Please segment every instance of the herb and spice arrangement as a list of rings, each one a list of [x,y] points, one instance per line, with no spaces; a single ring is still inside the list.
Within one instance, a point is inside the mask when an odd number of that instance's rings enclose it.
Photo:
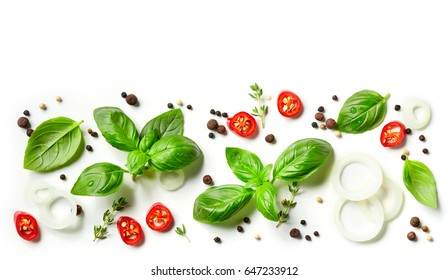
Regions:
[[[328,173],[335,191],[340,196],[333,209],[333,217],[336,228],[343,237],[355,242],[365,242],[376,238],[386,222],[390,222],[400,214],[405,195],[404,189],[424,207],[438,208],[436,179],[429,167],[424,163],[410,158],[410,153],[404,148],[399,163],[403,163],[402,182],[396,182],[385,176],[381,164],[372,156],[359,153],[339,155],[331,142],[317,137],[307,137],[305,132],[289,143],[272,163],[262,163],[260,151],[252,151],[228,144],[223,150],[227,164],[233,174],[239,182],[215,185],[211,174],[201,175],[201,181],[207,186],[205,190],[191,189],[197,196],[186,211],[191,212],[194,222],[210,224],[233,224],[243,212],[255,210],[277,229],[283,224],[290,226],[289,236],[301,240],[303,228],[307,223],[303,218],[297,226],[290,218],[292,212],[300,214],[300,194],[307,191],[306,181],[321,171]],[[44,184],[33,186],[29,193],[39,210],[38,220],[29,212],[17,210],[14,219],[19,237],[34,242],[39,234],[39,224],[56,229],[68,227],[78,219],[75,214],[57,223],[51,220],[51,204],[58,199],[66,199],[71,206],[71,213],[82,207],[75,202],[75,197],[106,197],[116,195],[128,173],[133,182],[149,172],[155,172],[161,186],[167,183],[161,179],[164,174],[174,174],[177,178],[166,189],[172,191],[185,183],[184,169],[204,156],[203,151],[197,143],[184,135],[183,101],[167,102],[168,110],[152,118],[139,130],[131,117],[118,107],[106,106],[95,108],[92,113],[99,133],[90,128],[86,131],[93,138],[102,137],[111,148],[127,154],[125,163],[98,162],[85,167],[78,176],[69,193]],[[381,130],[377,144],[386,149],[401,149],[414,130],[421,130],[428,125],[431,115],[430,105],[420,99],[412,99],[401,105],[395,105],[394,110],[403,112],[403,121],[395,120],[383,125],[387,112],[387,104],[392,94],[382,95],[372,90],[361,90],[349,96],[341,106],[337,118],[328,117],[324,106],[318,106],[310,129],[333,130],[339,139],[343,133],[357,135]],[[33,129],[29,111],[25,110],[16,123],[29,137],[23,159],[23,168],[44,175],[79,162],[83,151],[94,152],[93,147],[85,144],[83,129],[84,120],[76,121],[64,116],[50,118]],[[250,85],[252,92],[248,94],[258,102],[250,114],[240,108],[233,115],[218,109],[209,109],[213,119],[206,121],[209,141],[214,141],[216,132],[224,137],[239,137],[248,141],[257,141],[259,137],[267,145],[277,145],[275,134],[260,135],[258,120],[262,130],[270,128],[269,115],[276,114],[293,123],[303,121],[305,98],[289,90],[280,91],[275,99],[277,110],[268,114],[268,105],[272,95],[265,95],[258,83]],[[166,206],[176,203],[168,200],[145,206],[145,219],[143,223],[123,212],[130,206],[126,197],[119,197],[103,215],[102,224],[93,225],[93,241],[106,239],[113,232],[109,226],[114,225],[124,243],[131,246],[140,245],[147,230],[162,232],[172,231],[190,243],[195,239],[187,235],[185,223],[175,224],[172,211]],[[373,224],[372,230],[364,234],[354,233],[342,223],[342,213],[349,204],[355,204],[364,217]],[[350,164],[359,164],[367,168],[372,175],[359,190],[349,190],[342,179],[350,176],[346,170]],[[129,106],[140,106],[140,101],[136,95],[122,92],[121,96]],[[309,241],[321,235],[316,229],[305,233],[305,240]],[[423,108],[423,118],[417,118],[413,112],[416,107]],[[216,243],[223,243],[222,238],[216,235],[209,238]],[[42,198],[37,194],[44,189],[49,195]],[[237,225],[237,232],[245,233],[244,226]],[[406,237],[415,242],[415,231]],[[189,103],[185,108],[194,114],[193,106]],[[333,94],[332,102],[339,102],[341,98]],[[324,199],[318,195],[315,202],[322,204]],[[246,225],[250,224],[250,218],[246,216],[243,220]],[[421,133],[419,140],[423,143],[427,138]],[[288,190],[288,194],[284,198],[279,191]],[[253,237],[261,242],[261,236],[257,233]],[[60,180],[67,180],[65,174],[60,174]],[[422,152],[428,156],[429,150],[425,147]],[[387,206],[386,199],[393,202]],[[227,135],[227,128],[231,131],[231,135]]]

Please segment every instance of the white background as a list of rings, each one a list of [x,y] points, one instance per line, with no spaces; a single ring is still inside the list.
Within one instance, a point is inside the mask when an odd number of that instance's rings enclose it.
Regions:
[[[123,278],[150,279],[150,270],[158,266],[230,268],[243,271],[247,266],[299,266],[299,276],[280,277],[291,279],[373,279],[399,277],[403,279],[442,278],[446,256],[448,229],[446,222],[446,150],[444,138],[448,55],[446,10],[441,1],[68,1],[2,1],[0,5],[0,88],[2,95],[2,193],[0,197],[0,249],[2,274],[16,278],[79,279],[83,277],[109,279]],[[93,139],[85,133],[86,142],[94,147],[94,153],[84,152],[81,158],[68,168],[40,175],[21,168],[27,137],[15,122],[25,109],[30,110],[32,127],[47,119],[61,115],[84,121],[81,129],[96,128],[92,114],[93,109],[100,106],[117,106],[123,109],[140,128],[150,119],[165,111],[167,102],[175,102],[179,99],[193,106],[193,111],[182,108],[185,118],[185,135],[196,141],[204,153],[204,159],[187,169],[186,184],[176,192],[164,191],[151,177],[141,178],[134,182],[126,176],[124,188],[117,194],[105,198],[75,197],[84,208],[84,214],[76,227],[65,230],[53,230],[41,225],[41,240],[31,244],[18,237],[12,219],[15,210],[28,211],[38,217],[37,208],[26,195],[27,186],[41,180],[68,192],[85,166],[101,161],[109,161],[124,167],[126,155],[107,144],[104,138]],[[337,198],[328,177],[332,163],[316,179],[304,185],[289,222],[278,228],[255,211],[244,212],[253,219],[242,234],[236,231],[237,221],[223,225],[207,225],[195,221],[191,215],[194,200],[206,187],[202,182],[202,175],[211,174],[217,185],[239,182],[227,166],[224,151],[225,146],[241,147],[257,153],[265,164],[274,162],[278,155],[292,142],[305,137],[317,137],[329,140],[335,151],[334,161],[352,151],[368,153],[380,161],[385,174],[401,184],[406,201],[400,215],[388,224],[379,239],[368,243],[353,243],[343,238],[335,228],[332,218],[333,205]],[[331,131],[314,130],[310,125],[318,105],[326,106],[327,115],[336,118],[344,99],[361,89],[372,89],[391,96],[385,121],[402,120],[401,114],[392,108],[412,96],[424,97],[431,105],[433,116],[430,126],[406,139],[406,146],[411,152],[411,158],[422,161],[430,167],[437,181],[440,208],[433,210],[417,203],[401,182],[401,149],[384,149],[378,140],[381,127],[361,135],[344,135],[338,140]],[[247,94],[255,81],[274,99],[267,103],[270,108],[265,127],[254,139],[243,139],[231,133],[209,140],[206,125],[211,107],[232,114],[240,111],[249,111],[257,104]],[[121,195],[126,195],[131,205],[122,213],[139,219],[145,230],[145,240],[142,246],[130,247],[121,242],[113,225],[107,239],[92,243],[92,226],[100,223],[103,212]],[[155,201],[161,201],[172,209],[177,227],[185,223],[191,243],[174,232],[160,233],[150,231],[144,221],[147,209]],[[300,96],[304,104],[304,113],[298,119],[285,119],[276,111],[275,98],[284,89],[292,90]],[[422,231],[417,231],[418,242],[407,241],[406,234],[412,229],[408,220],[416,214],[430,227],[434,242],[427,242]],[[309,242],[291,239],[288,234],[291,227],[298,227],[306,234],[318,229],[322,236]],[[131,107],[119,96],[122,91],[136,94],[140,100],[140,107]],[[277,141],[274,145],[265,143],[264,136],[269,133],[276,134]],[[425,133],[427,140],[424,144],[417,140],[419,133]],[[324,204],[317,204],[314,199],[318,194],[324,198]],[[37,108],[42,101],[49,107],[45,112]],[[285,186],[279,188],[279,197],[286,197]],[[309,221],[306,227],[298,225],[301,218]],[[224,242],[219,245],[212,241],[218,235]],[[331,101],[332,94],[339,95],[340,102]],[[421,152],[423,146],[431,150],[428,156]],[[61,173],[67,174],[67,181],[58,180]],[[62,95],[63,103],[57,103],[53,98]],[[261,236],[260,242],[253,239],[254,233]],[[241,274],[237,279],[252,278]],[[185,279],[172,276],[167,279]]]

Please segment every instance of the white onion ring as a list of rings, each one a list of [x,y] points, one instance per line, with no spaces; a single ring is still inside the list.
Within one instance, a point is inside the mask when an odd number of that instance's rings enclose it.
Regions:
[[[28,194],[33,202],[36,204],[39,204],[46,203],[50,200],[53,195],[54,188],[49,185],[43,182],[39,182],[31,186],[28,191]]]
[[[379,200],[382,206],[384,213],[384,218],[385,222],[392,220],[399,213],[401,209],[403,204],[404,198],[403,192],[399,185],[394,181],[387,177],[384,177],[381,187],[378,191],[374,196]],[[360,208],[364,215],[372,221],[375,219],[370,211],[362,211],[366,209],[363,207]]]
[[[347,230],[342,223],[341,218],[341,212],[346,203],[351,202],[351,201],[341,198],[336,202],[334,209],[333,216],[335,224],[340,233],[347,239],[356,242],[363,242],[371,240],[377,236],[381,232],[384,222],[384,214],[382,206],[378,199],[374,197],[367,198],[368,203],[352,202],[353,203],[357,203],[358,208],[367,207],[372,207],[372,209],[366,209],[362,211],[369,211],[374,215],[373,226],[370,232],[362,234],[360,233],[353,233]],[[370,204],[370,206],[367,205]]]
[[[419,98],[414,97],[409,99],[403,104],[401,109],[403,116],[404,122],[406,126],[412,129],[421,129],[428,125],[430,121],[431,117],[431,110],[429,104],[425,101]],[[417,117],[413,111],[418,108],[423,109],[423,114],[421,118],[417,120]]]
[[[332,182],[335,189],[338,194],[342,197],[348,200],[356,201],[360,201],[368,198],[372,196],[377,192],[381,185],[383,179],[383,175],[381,167],[377,161],[373,158],[365,154],[357,153],[353,153],[345,156],[336,162],[332,172]],[[342,184],[341,179],[345,167],[353,163],[358,163],[368,168],[371,172],[372,176],[360,189],[355,191],[351,190],[347,190]]]
[[[166,190],[173,191],[178,189],[184,184],[185,178],[184,171],[181,169],[176,171],[170,172],[157,172],[157,179],[161,186]]]

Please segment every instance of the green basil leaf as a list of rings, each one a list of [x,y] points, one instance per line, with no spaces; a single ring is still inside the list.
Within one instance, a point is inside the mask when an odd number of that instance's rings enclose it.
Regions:
[[[145,169],[148,162],[150,158],[149,155],[143,152],[139,151],[133,151],[128,154],[126,167],[127,165],[130,174],[135,175],[140,175],[143,173],[143,169]]]
[[[273,168],[273,164],[269,164],[265,166],[262,170],[260,174],[260,178],[264,181],[268,181],[270,180],[270,176]]]
[[[179,108],[177,108],[168,111],[150,120],[143,128],[141,132],[141,138],[147,134],[152,130],[157,130],[159,134],[158,137],[159,138],[172,135],[183,135],[184,125],[184,118],[182,112]]]
[[[83,122],[78,122],[66,117],[57,117],[48,120],[40,124],[34,131],[29,139],[25,152],[23,167],[26,169],[40,172],[51,171],[65,166],[76,160],[81,154],[83,150],[82,146],[84,141],[80,125]]]
[[[300,182],[307,178],[319,169],[323,165],[333,152],[332,146],[327,142],[323,140],[314,138],[308,138],[300,140],[293,143],[279,156],[274,165],[273,174],[274,178],[283,180],[289,182]]]
[[[257,210],[266,218],[272,221],[278,221],[278,213],[279,211],[276,204],[276,190],[272,183],[268,182],[264,182],[263,184],[256,188],[255,193],[255,201]]]
[[[195,220],[206,223],[218,223],[227,220],[241,210],[250,200],[254,192],[252,189],[237,185],[226,185],[220,186],[211,187],[206,190],[197,197],[194,203],[193,216]]]
[[[81,173],[71,191],[71,193],[75,195],[90,196],[106,196],[116,192],[121,186],[123,179],[123,173],[126,171],[119,167],[110,163],[97,163],[88,167]]]
[[[139,143],[139,149],[140,151],[145,153],[149,151],[149,150],[156,141],[159,140],[157,130],[150,130],[146,135],[142,137]]]
[[[135,125],[131,119],[120,109],[115,107],[101,107],[94,110],[94,118],[97,125],[102,134],[108,143],[114,147],[120,150],[125,151],[132,151],[138,149],[139,140],[139,136]]]
[[[387,111],[387,107],[386,102],[390,96],[390,94],[388,94],[384,97],[372,90],[364,90],[356,93],[347,99],[340,110],[337,122],[337,129],[342,132],[355,134],[364,132],[375,128],[382,123],[383,120]]]
[[[403,181],[405,185],[409,192],[413,195],[416,200],[422,204],[431,208],[437,208],[437,194],[436,183],[433,175],[430,169],[426,165],[421,162],[407,159],[405,162],[403,172]]]
[[[226,147],[226,156],[227,162],[233,173],[235,174],[237,178],[244,182],[247,182],[252,179],[262,177],[261,172],[262,174],[263,166],[261,161],[257,155],[251,152],[238,148]]]
[[[148,153],[150,157],[150,164],[157,170],[163,172],[170,172],[179,170],[189,165],[199,158],[202,154],[202,152],[195,142],[185,136],[179,135],[171,135],[169,136],[165,136],[154,143]]]

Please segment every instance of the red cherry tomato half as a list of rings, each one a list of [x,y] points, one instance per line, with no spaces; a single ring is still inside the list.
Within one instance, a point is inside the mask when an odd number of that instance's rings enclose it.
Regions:
[[[381,144],[385,147],[395,147],[401,144],[403,141],[405,137],[406,133],[406,129],[404,125],[400,122],[398,121],[394,121],[385,125],[382,130],[380,138]]]
[[[117,221],[117,227],[121,237],[124,243],[131,246],[136,245],[141,242],[141,241],[143,237],[143,231],[141,225],[134,219],[128,216],[121,216]]]
[[[14,219],[16,227],[17,233],[18,231],[19,236],[28,241],[30,241],[34,240],[38,237],[39,233],[39,229],[38,224],[36,220],[32,215],[25,212],[20,211],[16,211],[14,214]]]
[[[146,222],[149,227],[153,230],[158,231],[162,231],[168,228],[172,222],[174,220],[170,211],[166,206],[159,202],[155,203],[155,205],[154,203],[148,211],[146,217]]]
[[[255,131],[257,127],[256,121],[253,116],[245,112],[239,112],[232,117],[227,119],[227,124],[230,130],[237,134],[238,135],[243,137],[247,137],[253,134]]]
[[[293,117],[299,114],[302,108],[302,103],[300,99],[297,95],[290,91],[282,91],[279,95],[277,101],[277,106],[280,113],[282,115],[286,117]]]

